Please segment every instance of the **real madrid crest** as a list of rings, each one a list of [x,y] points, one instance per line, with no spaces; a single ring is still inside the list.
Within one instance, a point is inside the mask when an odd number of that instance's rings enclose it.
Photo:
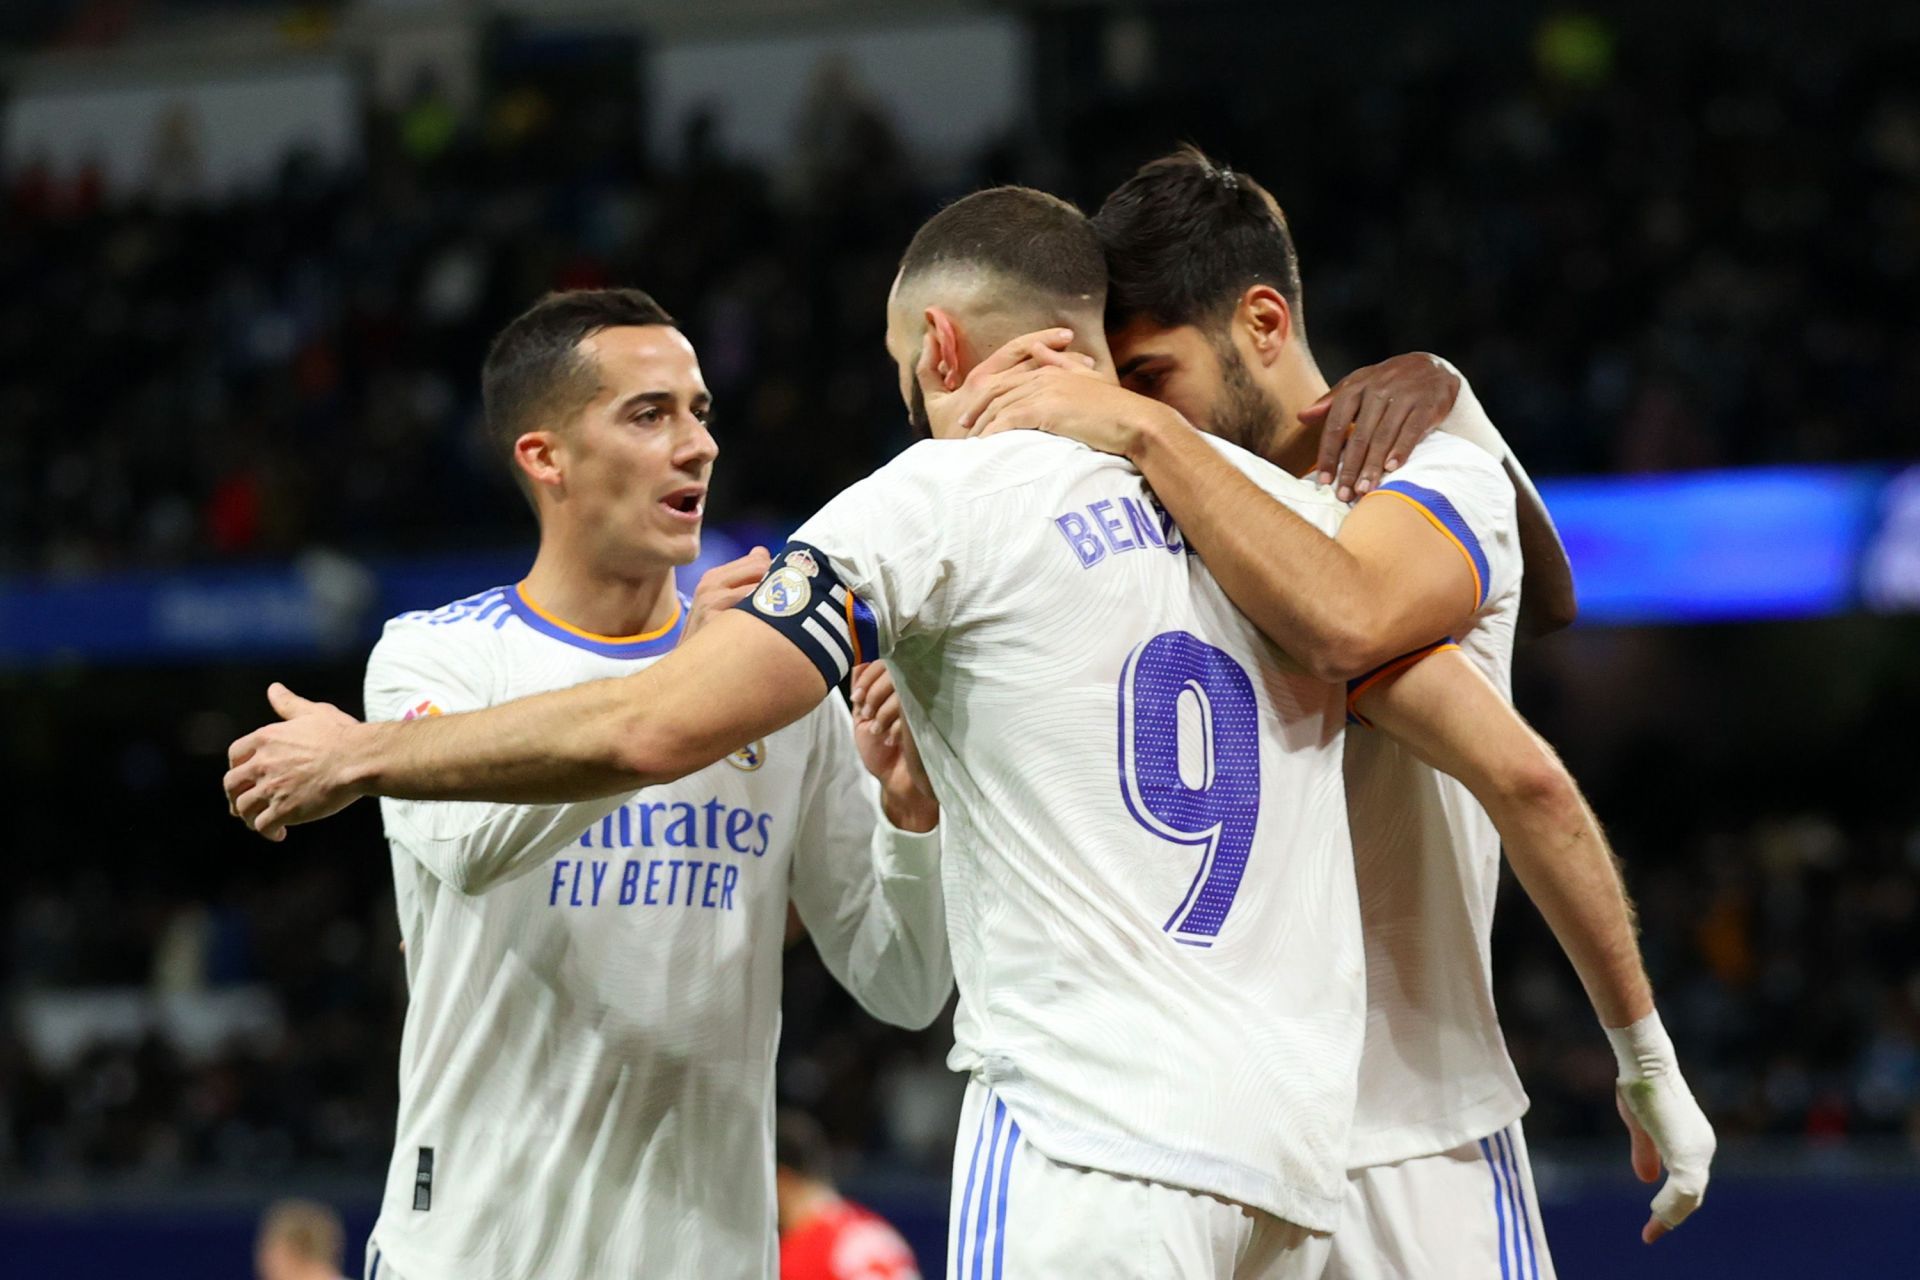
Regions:
[[[783,565],[771,572],[756,590],[752,598],[754,609],[770,617],[787,617],[799,612],[807,606],[811,598],[811,587],[807,575],[791,565]]]
[[[726,757],[728,763],[739,770],[749,772],[759,769],[766,759],[764,740],[756,740]]]

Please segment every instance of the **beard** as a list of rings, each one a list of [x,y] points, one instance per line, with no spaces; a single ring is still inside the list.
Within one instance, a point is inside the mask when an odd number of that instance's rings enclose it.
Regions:
[[[1229,339],[1213,344],[1221,373],[1221,396],[1212,417],[1212,434],[1265,459],[1278,436],[1282,413],[1280,405],[1256,384],[1244,365],[1238,351]]]

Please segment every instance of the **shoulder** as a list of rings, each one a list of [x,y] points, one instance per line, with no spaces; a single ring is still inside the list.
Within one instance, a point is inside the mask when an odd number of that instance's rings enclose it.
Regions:
[[[386,621],[383,634],[409,631],[415,628],[426,629],[446,627],[475,622],[493,622],[510,609],[511,585],[496,586],[435,608],[404,612]]]
[[[1220,438],[1209,435],[1204,438],[1218,452],[1244,474],[1271,495],[1293,507],[1345,509],[1332,489],[1295,476],[1262,457]]]
[[[1270,497],[1330,538],[1336,535],[1350,511],[1349,505],[1340,501],[1332,489],[1295,476],[1267,460],[1245,449],[1213,436],[1204,436],[1208,443],[1230,463]]]
[[[1073,474],[1111,469],[1132,471],[1126,460],[1097,452],[1077,442],[1038,431],[1014,431],[980,439],[926,440],[911,446],[868,478],[874,483],[933,491],[950,500],[968,501],[1060,478],[1062,472]]]
[[[492,648],[499,630],[511,616],[510,603],[511,586],[492,588],[433,609],[414,610],[397,615],[386,622],[370,657],[370,667],[386,660],[416,660],[425,655],[467,653]]]
[[[1463,519],[1487,534],[1496,534],[1514,522],[1517,497],[1512,481],[1500,463],[1478,446],[1458,438],[1437,433],[1418,445],[1404,466],[1388,476],[1376,491],[1413,502],[1444,523]]]
[[[1387,478],[1387,483],[1418,481],[1423,475],[1472,481],[1496,487],[1511,493],[1512,483],[1501,464],[1482,448],[1460,437],[1436,430],[1416,446],[1404,466]]]
[[[1437,530],[1460,546],[1479,581],[1481,601],[1502,596],[1518,586],[1520,552],[1517,527],[1517,493],[1503,466],[1483,449],[1468,441],[1437,433],[1418,445],[1404,467],[1393,473],[1367,499],[1392,498],[1415,506]]]
[[[914,557],[934,546],[959,546],[988,536],[982,519],[1036,507],[1077,480],[1108,468],[1137,476],[1124,460],[1095,452],[1077,443],[1033,431],[1018,431],[981,439],[921,441],[828,502],[793,536],[840,558],[862,552],[897,559]],[[961,517],[962,510],[982,513],[978,518]]]

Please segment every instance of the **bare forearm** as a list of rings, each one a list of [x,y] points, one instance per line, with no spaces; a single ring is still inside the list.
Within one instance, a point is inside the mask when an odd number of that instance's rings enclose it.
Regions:
[[[229,770],[222,782],[231,811],[269,839],[283,839],[287,827],[326,818],[364,794],[419,800],[476,800],[528,804],[564,803],[616,794],[683,776],[799,719],[827,693],[825,679],[809,657],[767,624],[734,609],[714,619],[664,661],[635,675],[575,687],[467,714],[369,726],[275,684],[268,692],[283,720],[238,739],[229,748]]]
[[[1519,881],[1546,920],[1575,969],[1602,1024],[1610,1028],[1625,1027],[1654,1011],[1652,995],[1638,947],[1634,916],[1616,862],[1596,818],[1569,778],[1563,783],[1545,783],[1535,788],[1495,793],[1486,807],[1501,835],[1508,859]]]
[[[1373,664],[1368,644],[1373,598],[1356,557],[1247,478],[1179,416],[1169,411],[1140,433],[1130,457],[1230,599],[1274,642],[1323,679],[1345,679]]]
[[[1362,713],[1426,763],[1462,782],[1492,817],[1518,879],[1547,921],[1578,974],[1602,1023],[1622,1028],[1652,1010],[1651,992],[1639,954],[1632,910],[1616,864],[1597,821],[1572,777],[1547,743],[1524,722],[1490,682],[1458,652],[1442,652],[1369,692],[1358,706]]]
[[[620,686],[646,677],[642,674],[620,680],[599,681],[466,714],[364,726],[343,763],[350,786],[360,793],[418,800],[482,800],[526,804],[560,803],[622,793],[664,779],[635,771],[633,747],[636,727],[626,709],[633,701]]]
[[[468,714],[377,726],[345,755],[346,782],[355,792],[415,799],[478,799],[518,803],[560,803],[618,793],[673,780],[713,763],[742,745],[791,724],[817,705],[828,691],[824,678],[797,648],[763,621],[730,609],[716,617],[665,660],[634,675],[584,684]]]

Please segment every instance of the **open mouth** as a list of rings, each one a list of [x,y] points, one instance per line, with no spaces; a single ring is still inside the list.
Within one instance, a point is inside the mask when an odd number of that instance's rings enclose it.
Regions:
[[[702,518],[705,496],[704,487],[690,486],[667,494],[660,503],[674,518],[688,522],[697,522]]]

